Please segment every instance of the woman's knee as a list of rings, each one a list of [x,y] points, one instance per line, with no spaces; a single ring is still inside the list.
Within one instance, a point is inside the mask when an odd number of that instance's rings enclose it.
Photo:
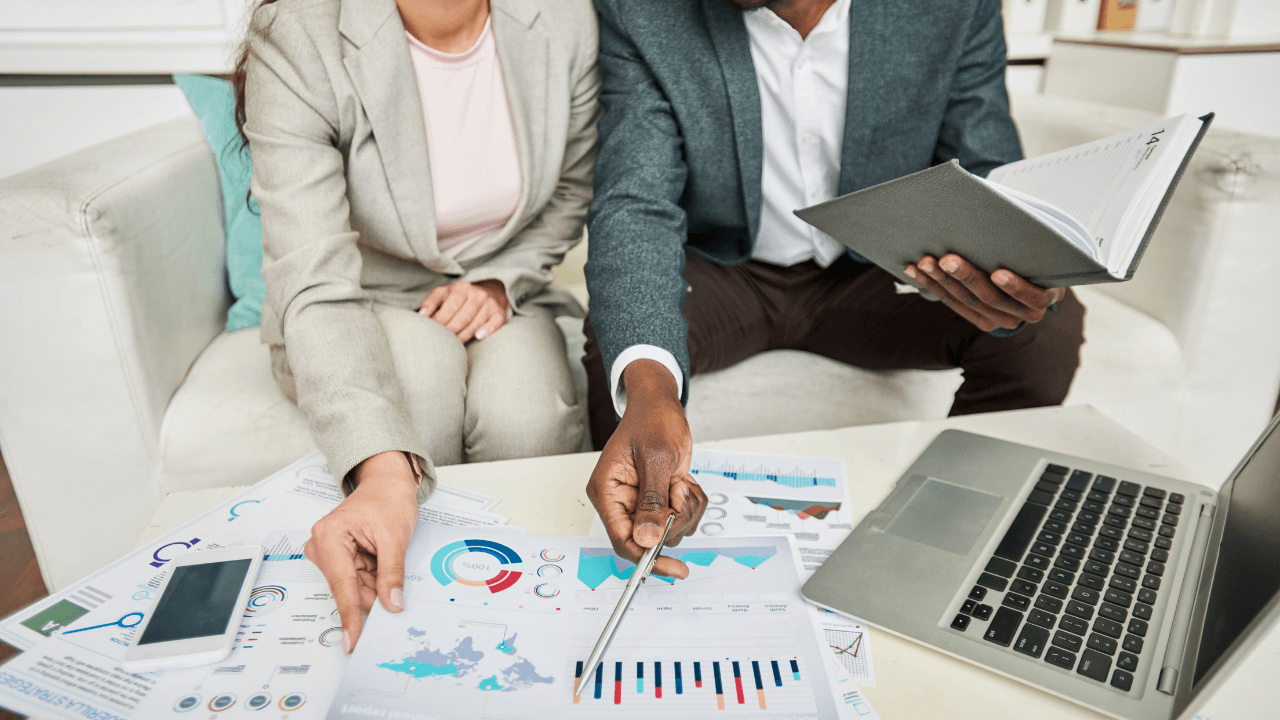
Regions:
[[[489,338],[473,342],[470,350],[471,364],[467,385],[465,445],[469,462],[570,453],[581,449],[585,423],[585,413],[576,395],[566,356],[564,337],[549,316],[519,317]]]
[[[580,405],[556,392],[539,392],[526,388],[517,396],[512,396],[508,402],[475,402],[468,398],[465,446],[468,461],[476,462],[572,453],[581,449],[585,430],[585,413]]]

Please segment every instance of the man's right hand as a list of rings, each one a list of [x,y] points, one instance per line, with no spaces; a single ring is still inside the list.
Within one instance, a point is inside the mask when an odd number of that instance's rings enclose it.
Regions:
[[[366,459],[353,471],[356,489],[335,509],[315,524],[303,552],[325,575],[336,602],[342,623],[344,652],[351,653],[362,630],[363,613],[371,609],[375,599],[380,599],[387,611],[396,612],[403,610],[404,558],[418,518],[417,477],[406,455],[401,452],[384,452]]]
[[[587,487],[587,494],[602,519],[616,553],[637,563],[645,550],[659,543],[668,515],[677,515],[666,545],[676,546],[683,537],[694,533],[707,505],[707,496],[689,473],[692,448],[691,434],[677,392],[675,380],[668,369],[660,363],[648,359],[631,362],[625,369],[623,378],[627,392],[627,407],[618,427],[604,448]],[[684,578],[688,576],[688,566],[676,559],[662,554],[652,572],[669,577]]]

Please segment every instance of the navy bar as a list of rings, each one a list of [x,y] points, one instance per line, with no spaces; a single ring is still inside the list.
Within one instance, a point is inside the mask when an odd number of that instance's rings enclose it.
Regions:
[[[655,688],[662,688],[662,681],[661,662],[655,662],[654,679],[654,684]]]
[[[694,670],[695,682],[698,683],[702,682],[702,677],[701,673],[700,662],[695,661],[693,665],[694,665]]]
[[[595,676],[594,697],[596,699],[600,699],[602,691],[603,667],[602,661],[598,666]]]
[[[637,679],[644,679],[644,662],[637,662]]]
[[[676,692],[678,694],[682,694],[682,686],[681,663],[677,660],[674,664],[674,672]]]
[[[758,661],[752,661],[755,683],[757,690],[763,690],[763,686],[760,668]]]
[[[615,662],[615,682],[621,682],[622,678],[622,662]]]
[[[717,695],[722,695],[723,693],[719,662],[713,662],[713,670],[715,685],[715,690]]]
[[[777,661],[773,659],[772,665],[773,674],[776,686],[781,687],[782,683],[781,675],[779,666]]]

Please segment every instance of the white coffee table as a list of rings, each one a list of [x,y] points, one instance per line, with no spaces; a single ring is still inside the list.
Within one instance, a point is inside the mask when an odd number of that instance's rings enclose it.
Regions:
[[[995,413],[932,421],[907,422],[706,443],[699,446],[721,449],[831,457],[845,460],[850,483],[851,513],[856,521],[880,503],[902,472],[943,429],[959,429],[1200,483],[1192,472],[1089,406]],[[864,689],[867,697],[885,720],[917,718],[1047,719],[1105,717],[1075,704],[885,632],[872,631],[877,687]],[[439,481],[502,498],[495,510],[511,517],[511,524],[525,527],[530,534],[586,535],[594,513],[583,489],[597,458],[596,452],[522,460],[439,467]],[[160,506],[140,545],[210,508],[244,488],[218,488],[169,494]],[[1280,654],[1276,654],[1269,667],[1280,665]],[[1211,483],[1215,490],[1224,478]]]

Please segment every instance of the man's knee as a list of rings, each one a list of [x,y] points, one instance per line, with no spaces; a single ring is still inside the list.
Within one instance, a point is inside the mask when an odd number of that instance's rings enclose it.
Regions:
[[[1020,333],[1005,339],[982,334],[962,362],[966,380],[957,393],[950,415],[958,415],[1059,405],[1065,400],[1080,362],[1080,349],[1084,341],[1083,328],[1084,308],[1069,290],[1063,300],[1039,323],[1025,327]]]

